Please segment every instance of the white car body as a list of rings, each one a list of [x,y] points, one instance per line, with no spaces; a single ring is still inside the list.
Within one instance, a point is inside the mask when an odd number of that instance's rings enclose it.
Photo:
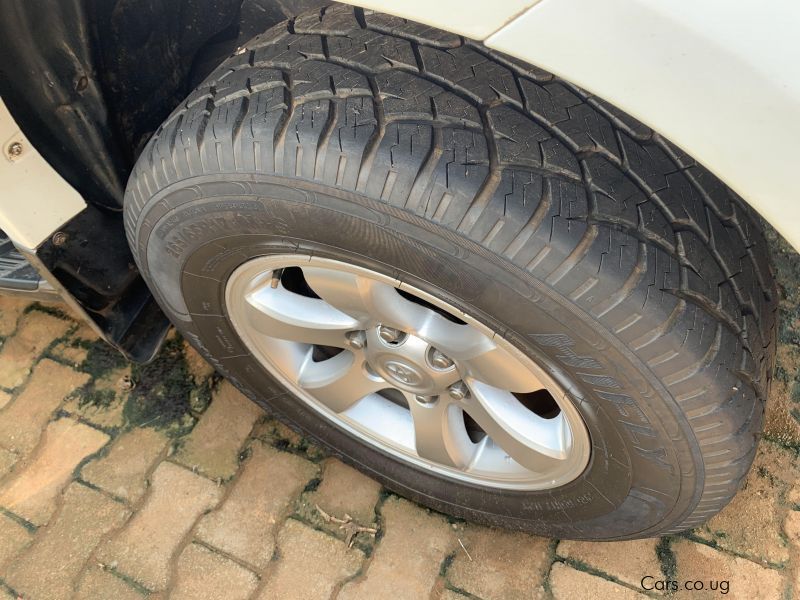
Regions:
[[[343,0],[348,3],[425,23],[484,42],[487,46],[546,69],[621,108],[684,149],[737,192],[795,247],[800,250],[800,202],[795,199],[797,188],[795,150],[800,133],[800,3],[783,0],[738,1],[706,0],[496,0],[489,2],[451,0]],[[7,155],[10,144],[22,136],[4,106],[0,105],[0,127],[7,159],[0,162],[0,225],[20,247],[34,248],[83,206],[74,192],[29,145],[14,161]]]

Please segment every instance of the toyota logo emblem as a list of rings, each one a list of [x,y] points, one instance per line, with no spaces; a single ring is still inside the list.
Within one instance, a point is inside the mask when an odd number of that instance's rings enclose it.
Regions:
[[[408,365],[397,361],[387,361],[384,366],[386,370],[390,373],[392,377],[407,385],[419,385],[422,381],[422,377],[419,372]]]

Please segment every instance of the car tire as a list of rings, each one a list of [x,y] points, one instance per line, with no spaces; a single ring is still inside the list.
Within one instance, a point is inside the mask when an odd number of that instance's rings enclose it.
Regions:
[[[288,21],[253,39],[217,68],[159,128],[138,159],[125,194],[126,231],[138,265],[165,312],[188,341],[244,393],[389,489],[439,511],[477,522],[561,538],[606,540],[638,538],[678,532],[701,524],[729,503],[752,463],[760,433],[775,351],[777,293],[759,220],[733,192],[681,150],[619,110],[544,71],[437,29],[378,13],[338,6]],[[455,476],[407,459],[315,410],[259,357],[231,311],[230,280],[254,260],[272,264],[272,286],[288,287],[278,256],[295,275],[311,260],[388,283],[398,295],[450,321],[484,331],[563,394],[561,410],[575,411],[589,441],[585,464],[556,485],[517,486]],[[297,280],[293,292],[312,301],[321,297]]]

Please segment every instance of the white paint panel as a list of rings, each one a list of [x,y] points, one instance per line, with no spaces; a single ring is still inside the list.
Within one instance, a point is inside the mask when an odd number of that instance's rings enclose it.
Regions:
[[[800,2],[786,0],[544,0],[488,39],[487,45],[551,71],[622,108],[678,144],[739,193],[800,250],[800,204],[797,172],[800,167],[797,150],[800,137]]]
[[[343,2],[409,19],[478,40],[484,39],[502,27],[525,10],[535,4],[538,0],[452,0],[340,0]]]
[[[84,209],[86,204],[82,198],[43,158],[21,132],[0,98],[0,141],[2,148],[0,159],[0,227],[16,245],[32,250],[37,247],[60,227]],[[21,153],[13,159],[9,157],[9,148],[16,143],[21,144]]]

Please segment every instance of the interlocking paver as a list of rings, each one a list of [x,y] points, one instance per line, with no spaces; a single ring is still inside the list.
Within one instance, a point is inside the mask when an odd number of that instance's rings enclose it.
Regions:
[[[443,589],[441,595],[436,600],[467,600],[468,596],[454,591],[449,589]]]
[[[718,551],[706,545],[685,540],[678,540],[671,546],[675,555],[677,568],[677,578],[679,582],[694,581],[704,582],[704,590],[691,589],[687,591],[682,585],[675,597],[691,599],[720,598],[720,591],[710,589],[711,582],[729,581],[730,598],[751,598],[778,599],[786,597],[787,582],[782,573],[773,569],[765,568],[749,560]]]
[[[643,600],[646,596],[628,588],[599,577],[569,567],[562,563],[555,563],[552,568],[550,574],[550,585],[553,596],[556,600],[610,600],[614,599],[633,600]]]
[[[73,415],[102,428],[116,428],[124,425],[124,408],[129,392],[123,389],[123,383],[126,378],[130,381],[131,367],[127,367],[119,369],[114,369],[95,380],[91,391],[85,395],[74,395],[65,402],[62,408]]]
[[[176,455],[175,460],[212,478],[227,478],[233,475],[238,467],[238,457],[241,447],[251,430],[256,420],[263,414],[262,410],[227,382],[222,383],[211,404]]]
[[[793,483],[800,479],[800,470],[791,454],[769,441],[763,441],[759,446],[755,462],[742,488],[724,511],[696,530],[697,536],[713,541],[720,547],[765,563],[782,564],[789,560],[789,549],[782,535],[781,527],[784,516],[788,509],[781,505],[781,498]]]
[[[14,388],[22,384],[29,373],[34,361],[41,353],[54,339],[64,335],[70,326],[71,322],[37,311],[31,311],[20,319],[17,329],[14,335],[7,339],[0,350],[0,387]]]
[[[19,458],[17,454],[0,446],[0,480],[4,476],[9,473]]]
[[[51,354],[57,358],[75,367],[79,367],[86,359],[88,355],[88,349],[83,348],[62,343],[52,349]]]
[[[561,541],[556,549],[558,555],[576,560],[617,579],[633,586],[639,586],[643,576],[648,575],[660,576],[662,569],[656,550],[659,540],[653,539],[616,542],[611,542],[602,544],[579,541]]]
[[[46,523],[55,509],[57,498],[71,477],[74,470],[80,462],[90,455],[98,451],[108,440],[109,436],[87,425],[65,418],[51,423],[45,431],[43,446],[32,458],[31,463],[16,471],[11,478],[0,490],[0,505],[36,525],[42,525]]]
[[[321,477],[321,482],[319,486],[308,498],[309,503],[317,505],[329,514],[341,518],[346,514],[351,516],[355,521],[363,525],[371,524],[375,519],[375,506],[378,500],[381,488],[379,483],[340,461],[332,458],[326,461]]]
[[[7,571],[5,578],[8,583],[25,597],[55,599],[70,598],[74,593],[76,580],[88,558],[104,534],[120,526],[130,513],[123,505],[110,499],[101,493],[74,482],[65,491],[62,509],[53,522],[37,535],[36,541],[19,557]]]
[[[0,576],[1,578],[5,570],[1,568],[11,559],[17,556],[33,539],[33,534],[25,527],[10,517],[0,513]]]
[[[788,541],[790,545],[793,556],[800,557],[800,511],[791,511],[785,519],[783,528]],[[791,582],[792,588],[796,596],[800,590],[800,561],[797,561],[793,566],[791,576]]]
[[[227,600],[245,600],[256,588],[259,580],[255,574],[232,561],[198,544],[189,544],[182,553],[178,561],[177,569],[176,584],[170,596],[170,600],[217,600],[223,598]]]
[[[362,551],[352,548],[348,548],[344,542],[334,538],[327,534],[313,529],[295,520],[289,519],[278,534],[278,545],[280,558],[260,594],[258,600],[321,600],[329,598],[335,587],[356,574],[361,567],[364,557]]]
[[[93,461],[83,467],[81,473],[83,479],[117,496],[133,502],[139,499],[146,489],[146,475],[168,443],[168,438],[162,433],[149,428],[140,428],[121,435],[114,443],[107,456]]]
[[[188,369],[194,380],[198,384],[209,377],[214,373],[214,367],[209,364],[188,342],[184,342],[184,355]]]
[[[455,533],[465,548],[457,548],[456,555],[447,573],[448,582],[453,586],[487,600],[509,600],[538,597],[551,561],[549,539],[483,527],[467,526],[464,531]]]
[[[265,568],[272,558],[275,544],[275,533],[278,529],[289,504],[300,492],[306,483],[317,471],[316,466],[303,458],[266,447],[258,443],[252,445],[251,455],[244,465],[241,475],[234,483],[230,494],[220,508],[204,517],[198,526],[197,537],[203,541],[259,568]]]
[[[2,588],[0,588],[0,599],[5,600],[20,600],[15,596],[13,595],[9,592]]]
[[[0,295],[0,336],[5,337],[13,334],[17,326],[18,319],[22,314],[24,310],[30,303],[25,299],[12,296],[6,296]]]
[[[98,556],[106,565],[114,565],[121,572],[129,576],[151,590],[162,590],[167,586],[170,572],[169,560],[199,516],[215,506],[223,490],[213,482],[172,463],[162,461],[153,473],[151,485],[152,489],[144,504],[119,534],[100,548]]]
[[[66,397],[88,381],[88,376],[48,359],[38,362],[28,383],[16,399],[0,415],[0,446],[15,450],[23,456],[31,452],[39,441],[42,430],[54,412]]]
[[[415,599],[429,596],[437,580],[441,566],[447,555],[454,551],[458,543],[451,527],[443,518],[400,498],[390,497],[384,504],[381,511],[385,532],[363,577],[345,585],[340,592],[340,599],[372,598]]]
[[[75,600],[142,600],[143,596],[135,589],[110,572],[94,564],[87,571],[81,581],[75,596]]]

